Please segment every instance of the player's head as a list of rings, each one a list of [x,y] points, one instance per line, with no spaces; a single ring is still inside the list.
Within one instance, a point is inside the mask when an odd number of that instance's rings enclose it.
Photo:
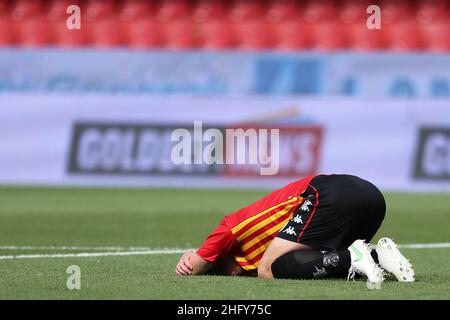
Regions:
[[[227,256],[217,260],[212,268],[208,273],[208,274],[213,275],[218,275],[237,276],[241,276],[246,274],[246,272],[236,261],[232,256]]]

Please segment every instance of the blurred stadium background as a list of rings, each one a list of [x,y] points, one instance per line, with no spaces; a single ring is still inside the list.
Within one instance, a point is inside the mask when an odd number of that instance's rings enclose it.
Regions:
[[[65,0],[55,1],[33,0],[1,0],[0,5],[1,45],[76,47],[90,46],[107,48],[120,47],[139,49],[174,49],[181,50],[204,49],[225,50],[229,49],[262,50],[270,49],[287,51],[308,49],[332,51],[346,49],[368,51],[373,50],[446,52],[450,49],[448,10],[448,2],[444,0],[397,0],[391,1],[345,0],[261,0],[216,1],[158,0],[143,1],[133,0]],[[79,32],[74,32],[61,27],[67,18],[66,8],[74,4],[81,5],[84,28]],[[364,25],[367,18],[366,9],[371,4],[382,5],[383,27],[379,32],[372,32]]]
[[[446,0],[123,0],[0,0],[0,268],[4,298],[93,297],[181,298],[171,271],[176,255],[148,261],[146,256],[99,258],[95,261],[66,257],[72,262],[93,271],[87,291],[71,297],[65,288],[65,262],[49,257],[54,254],[145,249],[197,247],[221,217],[296,178],[316,173],[351,173],[375,182],[386,195],[391,213],[383,229],[404,244],[439,243],[445,248],[410,252],[418,264],[419,284],[408,289],[370,296],[347,284],[340,290],[318,281],[307,298],[447,298],[450,272],[448,265],[450,166],[450,3]],[[244,125],[280,129],[280,170],[276,176],[260,176],[259,165],[176,165],[170,160],[172,130],[179,128],[193,129],[194,121],[223,130]],[[262,287],[252,281],[245,296],[236,296],[220,278],[214,294],[201,296],[190,281],[190,298],[261,298],[261,289],[274,298],[280,297],[275,287]],[[374,4],[381,8],[381,29],[367,29],[367,6]],[[70,30],[66,26],[69,5],[81,7],[81,29]],[[287,298],[305,298],[292,281],[284,283]],[[105,271],[117,275],[110,288],[102,280]],[[27,260],[15,259],[16,255],[35,256]],[[126,269],[128,281],[117,277]],[[436,261],[442,262],[437,270],[431,271]],[[157,292],[149,289],[158,283]],[[22,284],[24,276],[30,285]]]

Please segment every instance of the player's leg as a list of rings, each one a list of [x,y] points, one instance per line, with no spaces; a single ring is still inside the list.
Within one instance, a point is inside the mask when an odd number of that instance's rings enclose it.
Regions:
[[[351,256],[350,251],[346,250],[338,251],[333,250],[329,251],[322,251],[303,244],[293,242],[277,237],[272,242],[268,249],[270,258],[260,261],[264,262],[265,270],[270,264],[270,276],[276,278],[299,279],[308,279],[330,277],[339,277],[346,276],[351,265]],[[299,249],[291,250],[282,250],[287,247],[291,249],[296,247]]]
[[[380,227],[384,219],[386,211],[386,204],[383,195],[376,186],[369,182],[356,176],[348,175],[339,175],[335,176],[331,176],[327,181],[330,189],[331,187],[338,196],[339,200],[335,202],[335,208],[346,222],[347,227],[337,247],[343,249],[349,247],[356,239],[363,239],[370,242]]]
[[[373,260],[368,244],[364,243],[363,240],[357,240],[346,250],[333,250],[323,251],[307,249],[302,244],[303,249],[288,251],[280,255],[270,263],[271,267],[271,273],[264,273],[269,277],[291,279],[304,279],[327,278],[344,277],[351,273],[353,276],[355,272],[366,275],[370,282],[375,283],[380,283],[383,281],[382,276],[382,271]],[[269,253],[269,257],[275,257],[281,250],[277,251],[277,247],[281,249],[284,246],[294,247],[289,241],[279,238],[274,238],[274,245]],[[265,269],[268,263],[264,262]]]
[[[386,209],[384,198],[380,191],[373,184],[358,177],[345,175],[342,179],[349,181],[345,189],[358,188],[352,193],[358,193],[364,207],[359,210],[347,210],[345,213],[352,222],[343,240],[341,245],[345,247],[351,242],[358,238],[371,240],[381,225]],[[398,281],[405,282],[411,282],[415,281],[415,275],[413,267],[409,260],[400,252],[392,239],[388,238],[381,238],[378,242],[376,249],[371,252],[374,259],[386,272],[392,274]],[[354,187],[349,186],[351,183]]]
[[[383,196],[376,186],[369,182],[356,176],[347,175],[343,175],[334,178],[341,186],[340,190],[346,190],[341,196],[342,200],[337,203],[340,205],[340,210],[350,223],[345,235],[339,247],[347,247],[357,239],[362,239],[371,240],[378,230],[384,218],[386,207],[385,201]],[[398,249],[393,240],[389,238],[383,238],[378,241],[376,249],[371,251],[372,256],[375,262],[381,266],[388,273],[393,274],[398,281],[407,282],[415,281],[415,274],[412,264],[403,255]],[[345,196],[346,192],[357,195],[359,200],[356,204],[350,196]],[[328,183],[333,184],[332,178]]]
[[[257,271],[258,271],[258,277],[263,278],[273,278],[274,276],[272,273],[272,265],[279,257],[284,255],[290,252],[302,251],[307,252],[319,252],[315,247],[310,246],[276,237],[271,243],[266,250],[264,254],[259,263]]]
[[[369,243],[380,227],[384,219],[386,211],[386,204],[383,195],[377,187],[368,181],[353,175],[332,175],[327,180],[327,186],[336,196],[335,209],[346,222],[346,229],[339,244],[337,245],[338,249],[348,248],[352,254],[352,266],[348,273],[359,273],[367,276],[370,282],[380,282],[384,280],[382,276],[382,271],[378,264],[379,258],[376,251],[369,249]],[[364,241],[357,241],[362,238]],[[362,256],[362,260],[357,258]]]

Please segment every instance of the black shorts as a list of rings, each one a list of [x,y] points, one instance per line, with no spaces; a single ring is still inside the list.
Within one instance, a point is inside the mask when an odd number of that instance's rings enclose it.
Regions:
[[[378,188],[371,183],[355,176],[349,175],[319,175],[312,179],[307,189],[302,195],[305,200],[296,210],[291,219],[278,233],[277,237],[291,241],[309,245],[324,249],[342,250],[347,248],[357,239],[371,240],[379,228],[384,218],[386,209],[385,200]]]

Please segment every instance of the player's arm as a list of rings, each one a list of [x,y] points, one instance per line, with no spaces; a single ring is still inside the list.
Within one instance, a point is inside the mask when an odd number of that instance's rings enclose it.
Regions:
[[[207,273],[211,269],[218,258],[227,254],[231,251],[235,240],[229,228],[224,220],[222,220],[213,232],[208,237],[202,245],[196,252],[192,251],[189,251],[183,254],[178,263],[176,269],[176,273],[180,275],[199,275]]]
[[[213,263],[209,262],[202,258],[198,255],[192,250],[191,250],[184,253],[181,257],[176,267],[176,273],[179,275],[199,275],[204,274],[210,270],[213,264]]]

